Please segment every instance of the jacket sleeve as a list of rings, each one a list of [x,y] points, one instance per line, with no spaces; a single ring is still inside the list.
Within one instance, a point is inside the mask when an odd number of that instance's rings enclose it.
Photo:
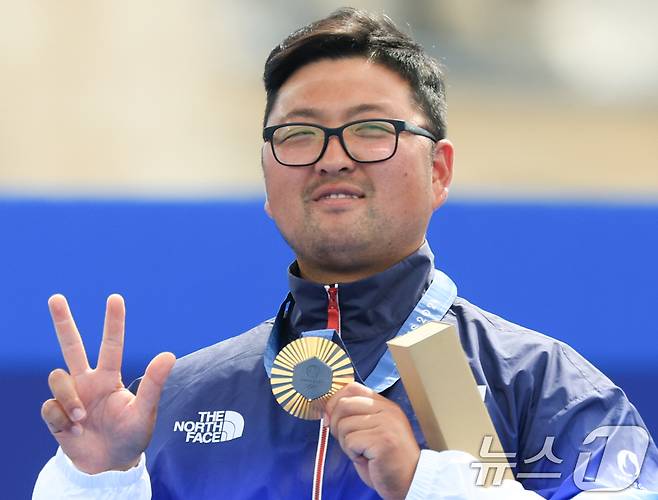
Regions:
[[[145,457],[143,453],[138,465],[127,471],[110,471],[92,475],[80,472],[59,447],[56,455],[48,461],[38,476],[33,492],[32,500],[116,500],[129,498],[133,500],[151,500],[150,478],[145,465]]]
[[[445,499],[494,500],[543,500],[543,497],[532,491],[525,490],[521,484],[515,481],[505,480],[500,486],[484,487],[476,485],[477,481],[478,469],[471,467],[471,463],[477,460],[466,452],[452,450],[440,452],[429,450],[422,450],[420,458],[406,500],[441,500]]]

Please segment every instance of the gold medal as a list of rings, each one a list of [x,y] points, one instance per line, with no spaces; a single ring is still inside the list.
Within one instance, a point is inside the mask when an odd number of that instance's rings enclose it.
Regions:
[[[284,347],[275,358],[271,372],[271,384],[274,397],[284,410],[296,417],[308,420],[318,420],[322,417],[326,403],[338,390],[347,384],[354,381],[354,373],[350,359],[346,353],[338,344],[322,337],[309,336],[296,339]]]

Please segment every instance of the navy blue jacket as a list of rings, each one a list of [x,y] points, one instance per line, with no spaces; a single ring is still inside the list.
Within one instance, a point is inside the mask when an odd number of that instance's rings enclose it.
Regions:
[[[147,464],[151,478],[154,499],[225,498],[256,499],[310,498],[319,422],[300,420],[284,412],[274,400],[262,357],[274,322],[270,319],[245,333],[179,359],[163,391],[155,432],[147,452]],[[580,453],[590,451],[599,460],[607,442],[602,437],[584,446],[584,438],[598,427],[613,425],[645,427],[639,415],[620,389],[566,344],[510,323],[457,297],[442,321],[455,325],[478,385],[486,385],[485,403],[506,452],[516,454],[516,473],[524,486],[552,499],[571,498],[579,492],[573,476]],[[385,341],[393,338],[428,286],[432,277],[433,257],[427,243],[419,251],[384,272],[361,281],[339,285],[342,337],[356,370],[365,379],[386,349]],[[302,331],[324,329],[327,322],[327,294],[323,286],[300,279],[294,263],[289,272],[290,289],[294,302],[281,327],[282,344],[299,336]],[[325,467],[323,493],[326,498],[380,498],[362,482],[335,439],[330,438]],[[400,380],[382,394],[401,406],[410,420],[420,447],[427,446]],[[658,490],[658,450],[651,439],[638,485]],[[544,458],[529,461],[541,451],[548,436],[554,436],[552,451],[560,463]],[[593,459],[582,478],[597,477]],[[624,446],[632,450],[643,445],[628,441]],[[638,466],[631,459],[621,468]],[[560,474],[559,478],[545,478],[547,473]]]

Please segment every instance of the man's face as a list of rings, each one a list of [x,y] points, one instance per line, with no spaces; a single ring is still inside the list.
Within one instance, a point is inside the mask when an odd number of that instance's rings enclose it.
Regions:
[[[351,281],[382,271],[415,251],[422,243],[431,214],[445,199],[452,174],[452,147],[448,141],[440,141],[434,150],[434,143],[427,138],[402,131],[395,156],[385,161],[365,164],[350,160],[336,137],[331,137],[324,155],[315,164],[304,167],[289,167],[279,164],[274,157],[269,142],[263,145],[262,158],[267,195],[266,209],[295,253],[303,276],[316,281]],[[402,119],[427,128],[427,120],[412,98],[410,86],[401,76],[386,67],[359,57],[334,60],[321,60],[300,68],[281,87],[267,124],[274,125],[291,122],[306,122],[336,128],[353,120],[372,118]],[[330,197],[330,193],[350,195],[346,197]]]

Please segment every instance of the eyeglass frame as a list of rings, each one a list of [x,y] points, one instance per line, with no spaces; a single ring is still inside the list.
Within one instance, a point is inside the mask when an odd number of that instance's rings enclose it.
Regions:
[[[434,134],[423,128],[403,120],[382,118],[370,118],[351,121],[337,128],[327,127],[314,123],[302,122],[294,122],[286,123],[264,127],[263,132],[263,140],[270,143],[272,153],[277,162],[285,166],[293,168],[310,166],[318,162],[323,156],[327,149],[330,137],[337,136],[342,147],[347,156],[352,160],[358,163],[375,163],[388,160],[394,156],[397,151],[400,133],[404,131],[428,138],[436,143],[439,139]],[[346,146],[343,135],[343,131],[350,126],[360,123],[366,123],[368,122],[385,122],[394,126],[395,132],[395,146],[391,154],[386,158],[375,160],[359,160],[353,157]],[[324,143],[317,158],[312,162],[301,164],[291,164],[282,162],[278,157],[275,150],[273,139],[274,134],[278,129],[289,126],[298,126],[301,125],[311,126],[319,129],[324,132]]]

